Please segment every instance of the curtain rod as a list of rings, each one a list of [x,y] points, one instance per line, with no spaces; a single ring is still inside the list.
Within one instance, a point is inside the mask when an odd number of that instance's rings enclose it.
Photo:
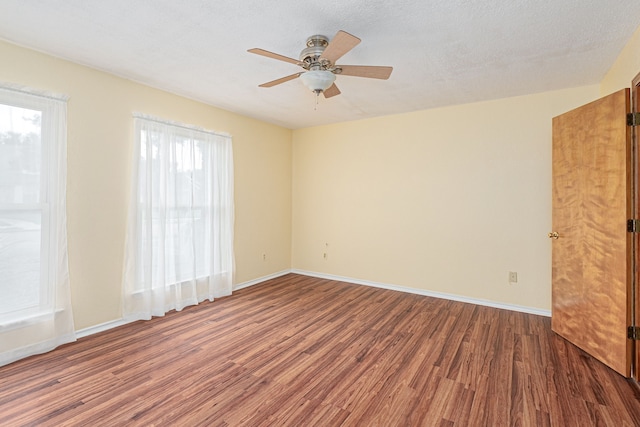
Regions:
[[[0,82],[0,90],[3,90],[25,94],[60,101],[68,101],[69,97],[68,95],[55,93],[36,89],[12,83]]]
[[[207,129],[196,126],[173,121],[168,120],[137,112],[133,112],[133,118],[141,119],[161,124],[169,125],[193,131],[201,132],[213,135],[227,138],[231,138],[231,135],[227,133],[221,132],[212,131]]]

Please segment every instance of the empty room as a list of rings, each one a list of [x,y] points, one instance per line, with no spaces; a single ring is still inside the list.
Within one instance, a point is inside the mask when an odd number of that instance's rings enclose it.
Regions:
[[[0,0],[0,426],[640,426],[640,159],[637,132],[640,121],[640,3],[630,0],[328,1]]]

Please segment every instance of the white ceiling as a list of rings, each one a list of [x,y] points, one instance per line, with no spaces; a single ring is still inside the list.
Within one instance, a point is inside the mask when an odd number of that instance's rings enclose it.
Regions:
[[[226,109],[293,129],[311,126],[598,83],[640,23],[640,0],[329,0],[319,1],[277,0],[0,0],[0,38]],[[362,42],[337,62],[349,65],[389,65],[395,68],[388,81],[338,75],[336,82],[343,94],[329,99],[319,98],[319,106],[314,111],[315,97],[298,79],[270,88],[258,88],[259,84],[303,70],[295,65],[247,53],[248,48],[257,47],[297,59],[309,35],[322,34],[331,38],[340,29],[362,38]]]

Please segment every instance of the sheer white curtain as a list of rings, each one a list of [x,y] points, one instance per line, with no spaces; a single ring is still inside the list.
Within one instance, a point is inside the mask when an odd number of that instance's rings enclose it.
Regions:
[[[66,219],[66,97],[0,83],[0,365],[4,365],[25,357],[51,350],[59,345],[76,340],[71,304],[68,265]]]
[[[179,310],[207,299],[231,294],[234,268],[233,239],[233,162],[231,137],[185,125],[137,114],[134,116],[135,128],[134,165],[132,179],[133,184],[126,243],[123,287],[124,315],[127,320],[148,319],[152,316],[160,316],[172,309]]]

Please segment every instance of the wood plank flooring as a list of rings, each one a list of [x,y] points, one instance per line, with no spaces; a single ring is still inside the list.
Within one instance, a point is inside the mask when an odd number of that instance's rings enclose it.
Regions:
[[[136,322],[79,340],[47,354],[36,356],[0,368],[0,426],[444,426],[640,426],[640,397],[630,382],[550,331],[550,318],[291,274],[237,292],[230,296],[145,322]]]

